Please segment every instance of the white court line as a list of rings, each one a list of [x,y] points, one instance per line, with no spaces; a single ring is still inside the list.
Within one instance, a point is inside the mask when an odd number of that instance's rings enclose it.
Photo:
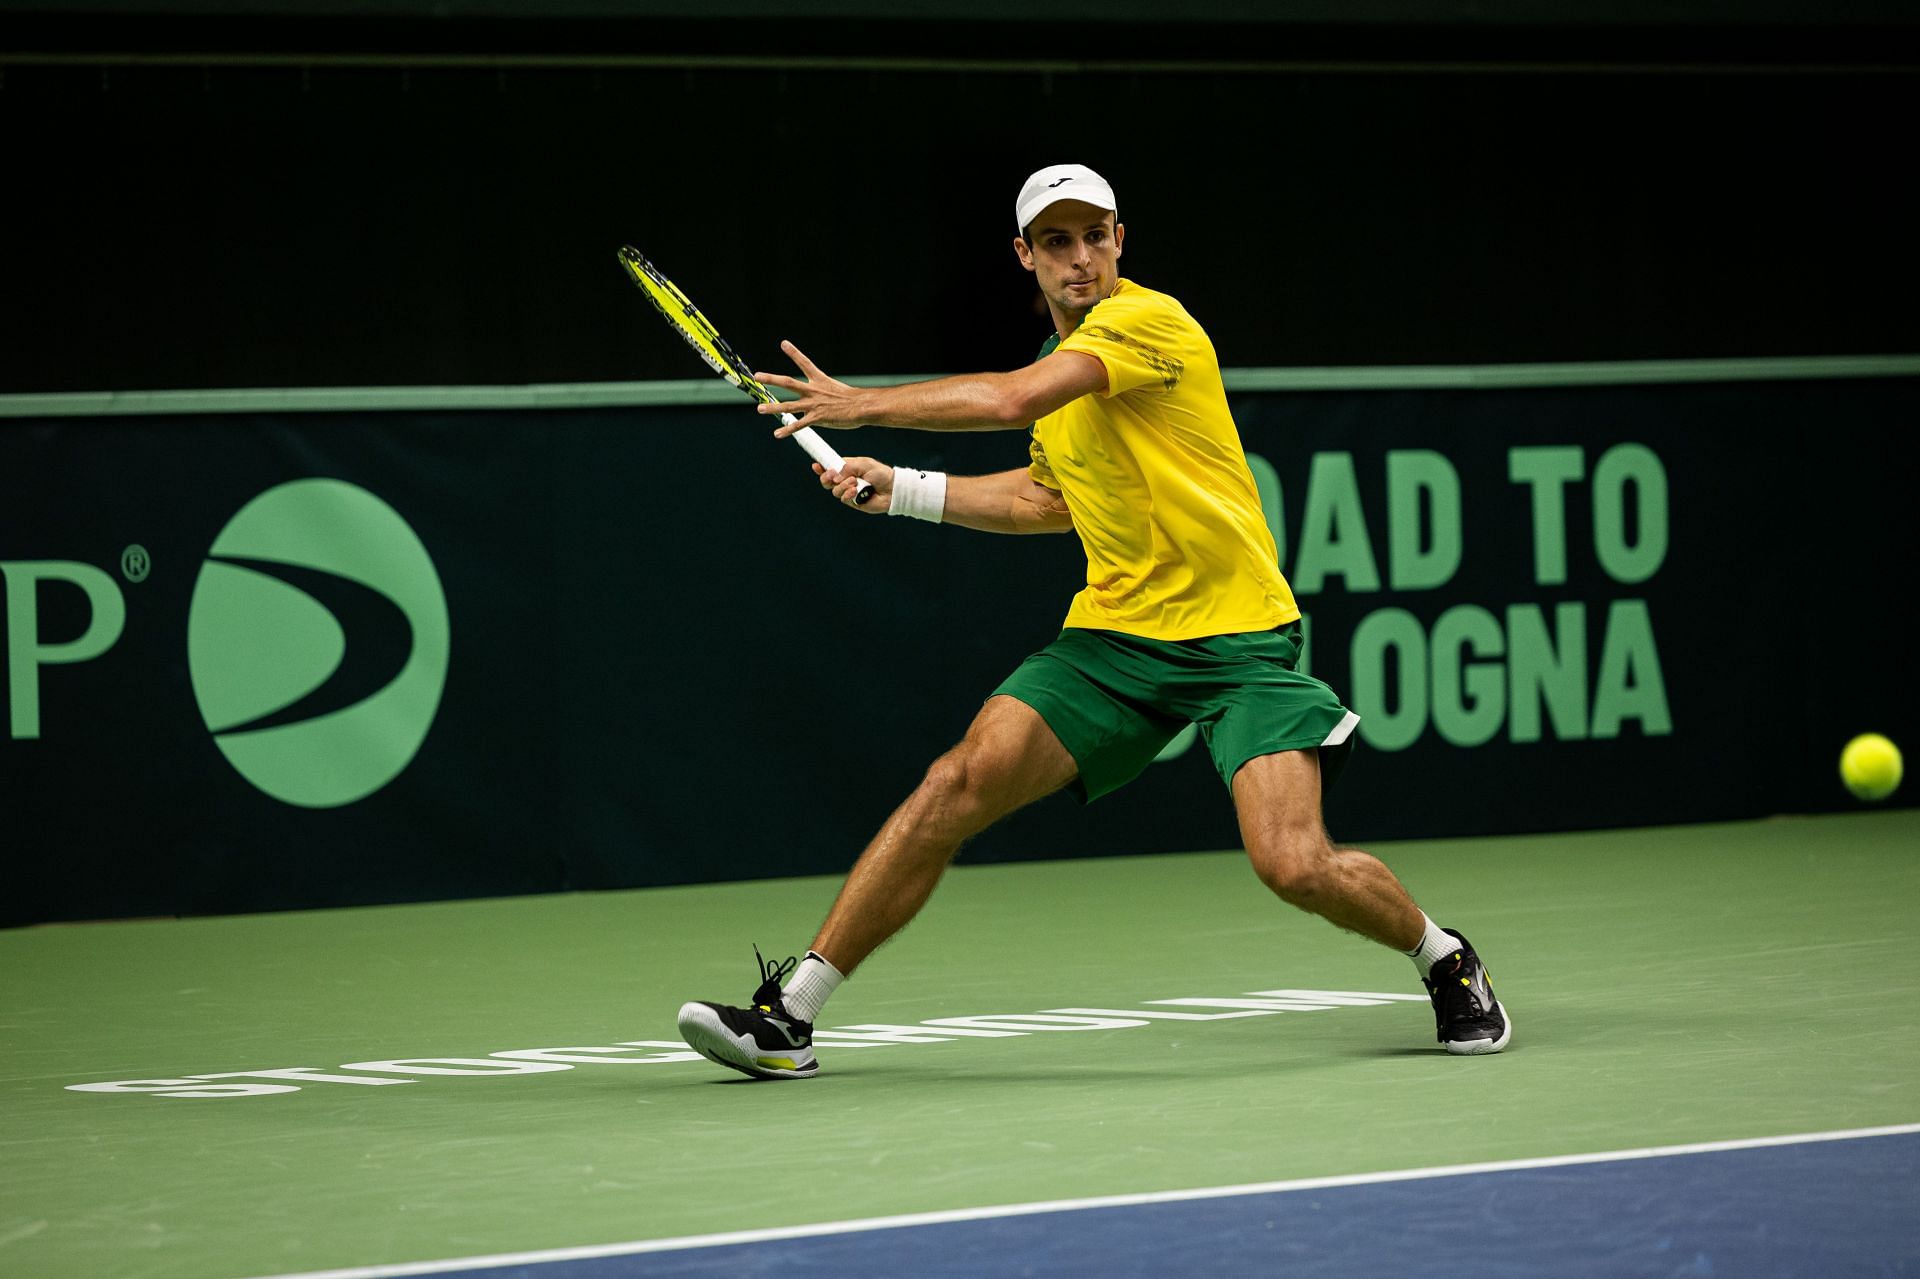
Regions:
[[[383,1279],[473,1269],[675,1251],[1099,1208],[1133,1206],[1461,1176],[1485,1173],[1552,1168],[1920,1133],[1920,1123],[1544,1157],[1157,1192],[1150,1192],[960,1209],[642,1241],[479,1256],[424,1262],[385,1264],[259,1277],[263,1279]]]

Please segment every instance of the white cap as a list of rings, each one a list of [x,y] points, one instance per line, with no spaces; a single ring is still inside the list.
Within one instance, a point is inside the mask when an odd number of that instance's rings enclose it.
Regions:
[[[1077,200],[1111,212],[1118,209],[1111,186],[1103,177],[1083,165],[1063,164],[1045,167],[1032,174],[1023,185],[1016,202],[1016,230],[1023,236],[1035,217],[1051,204],[1063,200]]]

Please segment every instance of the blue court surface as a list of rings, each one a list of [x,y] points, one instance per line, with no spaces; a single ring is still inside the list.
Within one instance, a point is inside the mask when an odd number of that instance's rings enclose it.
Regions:
[[[499,1264],[383,1267],[327,1273],[342,1278],[428,1273],[482,1279],[616,1279],[693,1276],[805,1279],[909,1275],[946,1279],[1039,1275],[1398,1275],[1615,1279],[1620,1276],[1833,1279],[1920,1275],[1920,1125],[1705,1147],[1625,1152],[1482,1168],[1439,1168],[1374,1178],[1332,1179],[1069,1205],[1023,1205],[929,1218],[882,1219],[781,1231],[732,1243],[724,1236],[499,1260]],[[1452,1104],[1484,1108],[1488,1122],[1497,1121],[1497,1097],[1458,1097]]]

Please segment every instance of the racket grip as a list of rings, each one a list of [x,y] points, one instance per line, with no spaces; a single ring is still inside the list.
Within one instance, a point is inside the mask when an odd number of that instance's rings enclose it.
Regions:
[[[816,431],[809,427],[797,431],[791,438],[803,448],[813,460],[828,470],[839,470],[845,461]],[[855,497],[855,504],[863,505],[873,497],[875,491],[866,480],[858,480]],[[791,414],[781,413],[782,424],[791,425],[795,420]]]

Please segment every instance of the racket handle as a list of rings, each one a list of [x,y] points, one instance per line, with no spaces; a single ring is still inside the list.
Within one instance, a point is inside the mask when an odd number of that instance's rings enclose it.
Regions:
[[[813,460],[828,470],[839,470],[845,461],[816,431],[809,427],[797,431],[791,438],[803,448]],[[875,491],[866,480],[858,480],[855,497],[855,504],[863,505],[873,497]],[[779,416],[784,425],[792,425],[796,419],[791,414],[783,413]]]

